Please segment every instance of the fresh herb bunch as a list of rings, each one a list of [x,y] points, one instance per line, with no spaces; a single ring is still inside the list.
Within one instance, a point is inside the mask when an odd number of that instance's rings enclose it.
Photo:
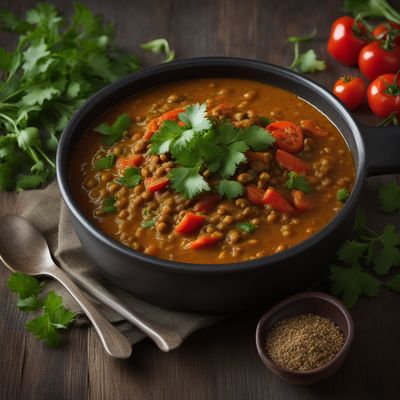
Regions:
[[[50,291],[45,298],[40,297],[44,284],[33,277],[20,273],[13,273],[8,280],[8,286],[11,291],[19,295],[19,299],[16,306],[21,310],[27,312],[37,311],[42,308],[42,314],[26,323],[26,328],[35,335],[38,339],[43,340],[51,347],[58,347],[60,343],[60,336],[59,331],[68,327],[75,320],[75,313],[63,307],[63,301],[61,296],[56,294],[54,291]]]
[[[22,20],[9,11],[1,11],[0,16],[0,24],[2,28],[20,34],[18,44],[13,53],[0,48],[0,69],[2,73],[0,84],[0,190],[20,190],[34,188],[45,182],[55,171],[54,158],[60,132],[64,129],[73,112],[80,106],[87,97],[109,83],[139,68],[138,58],[118,49],[114,42],[114,34],[112,25],[103,23],[101,18],[92,14],[90,10],[79,4],[74,5],[74,14],[68,26],[53,5],[43,3],[28,11]]]
[[[400,13],[395,9],[385,0],[344,0],[343,5],[344,11],[352,13],[356,17],[361,18],[359,17],[365,18],[369,17],[372,18],[384,18],[392,22],[400,24]]]
[[[274,137],[264,129],[256,125],[243,129],[237,129],[229,122],[225,121],[220,123],[214,122],[206,117],[206,104],[195,104],[186,107],[185,112],[179,114],[180,123],[175,121],[165,121],[157,133],[152,136],[151,153],[156,154],[170,153],[175,163],[179,165],[170,171],[169,176],[172,188],[176,191],[183,194],[186,198],[192,198],[204,191],[210,191],[211,187],[202,174],[207,170],[213,175],[213,181],[219,194],[230,199],[243,195],[244,187],[238,182],[230,178],[234,175],[239,165],[247,161],[245,153],[249,148],[255,151],[263,151],[275,142]]]
[[[361,294],[371,297],[378,295],[383,286],[400,293],[400,274],[391,273],[392,267],[400,267],[400,236],[394,225],[387,225],[380,235],[367,227],[364,214],[359,211],[354,229],[355,239],[347,241],[342,245],[337,253],[337,259],[342,265],[332,265],[330,279],[332,285],[331,290],[333,294],[340,296],[348,307],[353,307]],[[399,196],[400,188],[394,181],[380,189],[380,198],[382,210],[393,212],[400,208],[400,200]]]

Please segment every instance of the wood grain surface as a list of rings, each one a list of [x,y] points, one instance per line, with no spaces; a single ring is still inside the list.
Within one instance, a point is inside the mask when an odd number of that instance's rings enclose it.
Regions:
[[[105,399],[166,400],[251,399],[400,399],[400,296],[388,292],[375,299],[362,299],[352,311],[356,327],[355,339],[349,355],[341,369],[330,379],[310,387],[298,387],[283,383],[265,369],[257,354],[254,337],[257,320],[260,315],[256,313],[240,314],[215,326],[193,334],[180,348],[168,354],[162,353],[147,339],[134,347],[132,357],[127,361],[115,361],[106,356],[96,335],[92,328],[74,328],[63,336],[63,346],[57,350],[48,349],[24,330],[25,314],[16,310],[16,300],[6,287],[7,271],[0,267],[0,400],[46,399],[53,400]],[[292,61],[292,47],[284,41],[287,36],[307,34],[316,26],[318,34],[313,46],[321,57],[328,60],[328,70],[311,78],[329,88],[339,75],[349,70],[339,65],[327,56],[325,47],[331,21],[341,15],[340,1],[318,0],[228,1],[218,0],[154,1],[91,0],[82,2],[115,23],[119,43],[125,48],[135,52],[143,58],[146,65],[160,61],[158,56],[145,54],[137,49],[139,43],[158,37],[168,37],[179,58],[212,55],[224,55],[254,58],[286,66]],[[363,198],[371,225],[378,229],[389,222],[399,225],[399,216],[384,216],[378,212],[377,192],[380,185],[392,177],[368,178]],[[37,2],[31,0],[1,0],[1,7],[21,14]],[[0,214],[18,212],[14,194],[0,193]],[[14,35],[1,33],[0,45],[12,50],[15,41]],[[71,3],[67,1],[53,1],[67,16],[71,11]],[[364,107],[355,117],[365,122],[373,122]],[[400,7],[398,0],[391,3]]]

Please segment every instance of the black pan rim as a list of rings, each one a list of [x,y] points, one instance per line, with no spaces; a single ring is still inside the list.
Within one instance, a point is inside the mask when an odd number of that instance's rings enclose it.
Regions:
[[[314,246],[333,232],[339,224],[349,217],[358,200],[366,174],[365,146],[357,124],[341,102],[319,84],[297,73],[283,67],[257,60],[231,57],[199,57],[176,61],[145,68],[110,84],[89,98],[81,108],[75,112],[61,136],[56,158],[57,178],[62,196],[70,212],[87,231],[106,246],[131,258],[133,262],[137,259],[154,267],[182,273],[231,273],[267,267],[277,262],[281,262],[294,256]],[[187,68],[198,68],[212,66],[228,67],[235,66],[267,71],[280,75],[307,86],[319,95],[337,111],[349,127],[354,137],[359,158],[353,190],[343,209],[323,228],[309,238],[290,248],[279,253],[252,260],[248,260],[235,263],[213,264],[206,264],[186,263],[167,260],[147,255],[136,251],[125,246],[101,231],[85,217],[74,200],[68,184],[68,170],[65,166],[67,161],[64,150],[75,133],[82,119],[87,112],[101,103],[108,97],[126,85],[160,73]]]

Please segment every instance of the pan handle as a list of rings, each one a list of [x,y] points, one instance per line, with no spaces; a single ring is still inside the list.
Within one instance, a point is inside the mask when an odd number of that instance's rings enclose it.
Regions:
[[[367,175],[370,176],[400,173],[400,127],[371,127],[360,125],[360,129],[365,143],[366,151],[366,155]]]

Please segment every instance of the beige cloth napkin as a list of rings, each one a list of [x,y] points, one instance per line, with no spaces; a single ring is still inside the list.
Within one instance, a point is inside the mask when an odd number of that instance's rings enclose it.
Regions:
[[[133,344],[145,338],[145,334],[132,325],[136,311],[158,324],[158,333],[167,338],[174,337],[173,342],[175,348],[188,336],[194,331],[217,322],[224,316],[177,312],[160,308],[136,298],[131,294],[117,287],[105,279],[90,259],[86,256],[74,231],[67,207],[62,200],[57,183],[53,181],[47,188],[19,193],[17,199],[24,204],[22,215],[34,224],[45,236],[56,262],[89,296],[106,318],[117,326]],[[47,285],[48,290],[52,289],[61,294],[67,307],[78,313],[77,324],[85,324],[87,321],[78,305],[65,289],[58,282],[50,281]],[[124,311],[124,317],[119,315],[103,304],[96,300],[96,292],[102,294],[122,307]]]

